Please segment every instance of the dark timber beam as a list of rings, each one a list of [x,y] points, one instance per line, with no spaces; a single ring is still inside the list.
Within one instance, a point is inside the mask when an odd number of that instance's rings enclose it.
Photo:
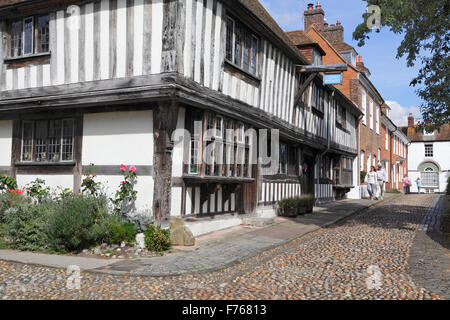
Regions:
[[[176,128],[179,106],[176,101],[162,101],[153,109],[154,143],[154,184],[153,207],[154,218],[161,221],[170,219],[171,205],[172,166],[172,158],[173,144],[171,141],[172,134]]]

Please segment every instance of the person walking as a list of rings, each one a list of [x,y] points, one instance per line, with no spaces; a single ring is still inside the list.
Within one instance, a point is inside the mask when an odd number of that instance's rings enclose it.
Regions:
[[[385,171],[380,162],[378,165],[378,167],[376,172],[377,176],[377,198],[379,195],[380,200],[383,200],[384,198],[385,188],[385,184],[387,181],[387,176]]]
[[[420,193],[420,191],[422,183],[420,178],[419,176],[416,180],[416,182],[419,195]]]
[[[410,190],[411,182],[407,174],[405,174],[403,178],[403,182],[404,192],[406,194],[410,194]]]
[[[370,198],[370,200],[374,200],[376,191],[377,178],[377,174],[376,170],[374,166],[371,166],[370,170],[371,171],[366,174],[365,181],[367,183],[367,187]]]

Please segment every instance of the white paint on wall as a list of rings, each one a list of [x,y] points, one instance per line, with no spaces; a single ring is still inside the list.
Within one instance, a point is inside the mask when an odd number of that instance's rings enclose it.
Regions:
[[[63,190],[67,188],[73,191],[73,184],[74,180],[73,175],[47,175],[37,174],[29,175],[17,174],[17,181],[19,188],[21,188],[38,178],[44,180],[46,186],[50,187],[51,191],[54,192],[60,193],[59,187]]]
[[[134,38],[133,67],[133,74],[136,76],[142,75],[143,71],[143,36],[144,30],[143,32],[144,24],[144,0],[135,0],[134,3]]]
[[[43,82],[43,86],[50,86],[51,84],[51,83],[50,64],[46,64],[42,65],[42,70]]]
[[[30,66],[30,87],[32,87],[32,88],[37,86],[37,67],[35,65],[31,65],[33,66]]]
[[[172,156],[172,177],[181,177],[183,174],[183,168],[184,152],[185,140],[183,139],[188,139],[188,137],[176,137],[177,140],[175,141]],[[180,133],[184,130],[185,116],[185,108],[180,108],[179,110],[177,122],[177,129]]]
[[[22,67],[17,69],[17,79],[18,81],[17,86],[18,84],[17,89],[23,89],[25,86],[25,68]]]
[[[117,48],[116,57],[116,72],[117,78],[125,77],[126,73],[127,53],[127,0],[117,0],[117,26],[116,33],[117,41],[116,50]]]
[[[195,50],[194,79],[196,82],[200,82],[200,74],[201,68],[200,70],[201,52],[201,43],[202,35],[204,31],[202,27],[203,13],[203,0],[197,0],[196,3],[196,27]]]
[[[152,7],[152,30],[151,53],[151,74],[159,74],[161,71],[162,46],[162,37],[163,15],[163,0],[153,0]]]
[[[131,165],[153,165],[153,114],[151,110],[146,111],[114,112],[85,114],[83,126],[83,149],[82,162],[85,166],[93,163],[96,165],[118,165],[122,164]]]
[[[56,56],[57,64],[56,68],[57,70],[57,79],[53,79],[55,80],[57,85],[65,83],[65,51],[64,40],[65,34],[64,9],[56,12],[56,34],[57,58]]]
[[[85,11],[85,39],[84,37],[85,45],[85,81],[93,81],[93,76],[94,70],[93,72],[94,50],[94,13],[93,15],[94,6],[93,2],[86,4]]]
[[[105,79],[109,78],[110,54],[109,50],[110,48],[109,31],[110,33],[109,27],[110,23],[109,8],[109,0],[101,0],[100,9],[100,35],[101,33],[100,40],[100,78]]]
[[[12,135],[13,121],[11,120],[0,120],[0,166],[10,166],[11,164],[12,139]]]
[[[221,45],[221,36],[222,14],[222,4],[219,2],[217,2],[216,16],[215,23],[215,28],[214,43],[215,41],[214,50],[214,60],[213,67],[214,65],[213,77],[212,90],[218,90],[219,86],[219,79],[221,67],[220,55]]]
[[[171,216],[180,216],[182,211],[182,206],[181,208],[182,200],[182,188],[180,187],[172,187],[171,194]]]

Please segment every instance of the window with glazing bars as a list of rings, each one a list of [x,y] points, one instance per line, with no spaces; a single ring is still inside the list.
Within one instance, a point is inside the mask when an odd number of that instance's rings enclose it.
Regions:
[[[425,145],[425,157],[433,157],[433,145],[431,144],[427,144],[429,145]]]
[[[59,119],[57,120],[46,120],[24,121],[22,125],[22,150],[21,161],[38,162],[48,162],[71,161],[73,160],[74,126],[74,119]]]
[[[225,56],[226,60],[232,63],[246,71],[256,75],[258,74],[258,60],[259,38],[243,25],[230,17],[227,17],[226,28],[227,26],[226,35],[226,43]]]
[[[45,15],[34,17],[34,16],[10,22],[10,32],[9,53],[10,57],[18,57],[38,53],[45,53],[50,51],[49,44],[49,15]]]

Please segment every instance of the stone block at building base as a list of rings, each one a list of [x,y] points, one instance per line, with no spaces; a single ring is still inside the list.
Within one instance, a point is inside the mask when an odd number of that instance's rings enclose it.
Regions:
[[[182,218],[180,217],[172,217],[170,224],[170,236],[172,244],[172,245],[177,246],[191,246],[195,245],[195,239],[191,231],[186,227]]]
[[[274,218],[270,218],[254,217],[249,217],[251,218],[247,218],[243,219],[243,225],[258,227],[265,227],[273,224],[274,222]]]

